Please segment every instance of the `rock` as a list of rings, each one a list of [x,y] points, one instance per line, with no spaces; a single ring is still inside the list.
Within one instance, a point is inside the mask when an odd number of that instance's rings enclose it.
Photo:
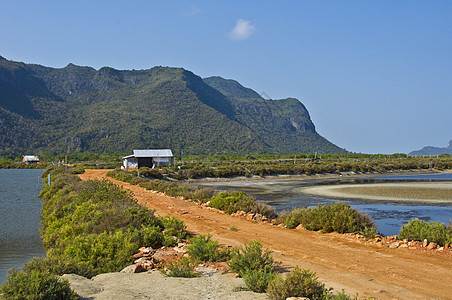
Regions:
[[[288,297],[290,298],[286,298],[286,300],[310,300],[309,298],[305,297]]]
[[[444,249],[449,249],[450,248],[450,244],[445,244]]]
[[[412,241],[407,244],[411,247],[422,247],[423,245],[424,244],[418,241]]]
[[[433,242],[430,242],[427,247],[428,250],[432,250],[437,248],[437,244]]]
[[[136,266],[134,265],[130,265],[126,267],[119,272],[121,273],[133,273],[133,268]]]
[[[303,230],[304,228],[302,224],[300,224],[294,229],[299,230]]]
[[[133,255],[133,256],[134,259],[138,259],[142,257],[143,257],[144,253],[143,252],[139,252],[139,253]]]
[[[139,264],[135,264],[132,270],[132,273],[140,273],[145,272],[148,270],[142,266],[142,265],[138,263]]]
[[[246,217],[247,220],[253,220],[254,216],[254,213],[251,213],[251,212],[247,214]]]
[[[262,222],[267,222],[268,220],[269,219],[265,216],[262,217]]]
[[[391,243],[389,246],[389,248],[399,248],[400,247],[400,243],[398,242],[394,242],[396,243]]]
[[[444,249],[444,247],[441,247],[436,250],[438,251],[443,251]]]
[[[262,220],[262,215],[261,214],[258,214],[254,215],[253,219],[259,222],[263,221]]]
[[[409,243],[408,242],[408,239],[406,238],[405,240],[404,238],[402,242],[405,244]]]
[[[387,236],[386,239],[390,241],[393,240],[397,240],[397,235],[390,235],[392,236]]]
[[[424,239],[423,244],[422,246],[425,247],[429,246],[428,245],[428,240],[426,239]]]
[[[406,244],[401,244],[399,248],[407,248],[410,247]]]

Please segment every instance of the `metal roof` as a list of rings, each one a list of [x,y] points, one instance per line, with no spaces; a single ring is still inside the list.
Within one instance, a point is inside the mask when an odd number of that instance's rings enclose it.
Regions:
[[[147,150],[133,150],[133,156],[136,157],[173,157],[172,151],[169,149],[149,149]]]

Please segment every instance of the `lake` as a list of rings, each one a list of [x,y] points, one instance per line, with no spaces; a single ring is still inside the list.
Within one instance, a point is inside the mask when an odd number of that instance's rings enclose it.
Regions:
[[[41,225],[40,220],[40,215],[42,203],[38,196],[43,186],[41,175],[44,171],[40,169],[0,169],[0,284],[4,283],[9,269],[13,267],[21,268],[28,261],[35,256],[42,257],[46,255],[40,238],[39,231]]]
[[[398,233],[402,225],[415,218],[427,221],[439,221],[448,225],[450,220],[452,220],[452,201],[450,205],[411,205],[389,201],[384,203],[380,201],[360,200],[350,200],[346,201],[320,196],[314,196],[302,193],[304,187],[315,185],[330,184],[355,184],[377,182],[425,181],[429,182],[436,181],[452,182],[452,174],[447,174],[395,176],[356,177],[352,179],[341,178],[333,179],[301,179],[292,178],[272,180],[252,180],[219,182],[203,183],[202,185],[220,190],[231,191],[244,191],[251,195],[257,200],[274,207],[277,212],[289,211],[295,208],[314,206],[321,204],[329,204],[337,201],[341,201],[350,204],[353,208],[357,208],[361,212],[366,213],[371,216],[377,226],[377,230],[384,235],[394,235]]]

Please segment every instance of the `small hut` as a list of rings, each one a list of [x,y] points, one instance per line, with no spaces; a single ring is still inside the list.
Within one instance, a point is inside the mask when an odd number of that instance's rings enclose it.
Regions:
[[[26,164],[32,164],[39,163],[39,158],[37,156],[31,155],[25,155],[23,156],[22,157],[22,162]]]
[[[173,163],[173,155],[171,149],[148,149],[146,150],[133,150],[133,155],[126,156],[122,158],[123,160],[123,168],[129,169],[145,167],[154,168],[160,166],[168,165]]]

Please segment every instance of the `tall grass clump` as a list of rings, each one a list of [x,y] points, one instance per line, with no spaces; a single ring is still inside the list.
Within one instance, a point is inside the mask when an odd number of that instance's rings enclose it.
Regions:
[[[452,243],[452,226],[450,223],[448,227],[443,223],[439,222],[427,222],[416,219],[411,221],[407,224],[402,226],[398,236],[399,239],[406,239],[418,241],[422,241],[426,239],[431,242],[435,242],[439,245],[443,246],[448,243]]]

